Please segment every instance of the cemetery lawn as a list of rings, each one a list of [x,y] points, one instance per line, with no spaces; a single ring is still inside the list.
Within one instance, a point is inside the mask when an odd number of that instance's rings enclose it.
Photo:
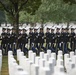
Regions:
[[[9,75],[8,72],[8,56],[3,56],[2,60],[3,58],[2,62],[2,66],[1,75]]]
[[[8,56],[3,56],[2,60],[3,58],[2,63],[2,67],[1,74],[0,75],[9,75],[8,70]],[[16,60],[16,55],[15,58]]]

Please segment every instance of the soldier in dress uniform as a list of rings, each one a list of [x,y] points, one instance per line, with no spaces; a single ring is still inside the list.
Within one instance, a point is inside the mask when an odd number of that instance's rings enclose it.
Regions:
[[[7,42],[6,49],[7,51],[10,50],[10,43],[11,39],[10,38],[11,34],[10,33],[11,29],[7,28],[7,37],[6,42],[7,40],[6,44]]]
[[[56,50],[60,50],[60,45],[59,47],[60,41],[60,28],[57,28],[56,31],[55,38],[56,46]]]
[[[50,28],[47,28],[46,31],[45,35],[46,43],[46,48],[49,49],[50,37]]]
[[[11,44],[11,50],[14,52],[12,53],[16,53],[16,43],[17,37],[15,31],[14,27],[13,29],[12,27],[12,32],[10,36]]]
[[[23,31],[22,36],[22,50],[25,54],[27,52],[25,47],[28,42],[28,37],[26,31],[28,30],[24,29],[21,31]]]
[[[22,32],[21,34],[22,30],[23,29],[19,29],[18,40],[18,48],[22,49],[22,41],[21,43],[22,39]]]
[[[39,50],[38,43],[38,29],[36,28],[34,28],[34,34],[33,32],[34,38],[33,36],[34,41],[34,45],[32,47],[33,52],[39,53],[38,52],[38,48]]]
[[[34,46],[37,47],[38,47],[38,34],[37,30],[39,29],[35,28],[34,29]]]
[[[71,49],[73,52],[75,49],[75,42],[76,44],[75,39],[75,34],[74,30],[76,29],[72,28],[71,29],[70,39]]]
[[[43,49],[44,39],[44,35],[43,28],[40,28],[40,32],[38,34],[38,42],[39,50],[41,50],[42,47]],[[40,52],[41,51],[39,51],[39,52]]]
[[[31,50],[33,43],[34,45],[34,37],[33,28],[29,28],[29,38],[30,42],[29,40],[30,44],[30,48]]]
[[[69,50],[68,45],[69,47],[69,42],[70,38],[69,40],[70,37],[69,28],[66,28],[65,31],[65,45],[64,49],[66,50],[67,53]],[[67,49],[65,49],[65,48],[66,48]]]
[[[2,51],[3,53],[6,52],[6,45],[5,47],[6,43],[6,29],[4,28],[3,27],[1,36],[2,40],[1,45],[1,49],[5,51]]]
[[[60,35],[61,41],[60,39],[61,43],[61,50],[63,50],[63,54],[67,53],[68,52],[67,47],[66,43],[67,45],[67,38],[68,38],[67,34],[69,33],[66,32],[66,28],[62,28],[61,33],[61,37]]]
[[[55,36],[54,29],[51,29],[50,38],[51,48],[52,52],[55,52],[54,43],[55,45]]]
[[[65,37],[64,39],[65,33],[64,34],[65,30],[64,28],[61,29],[60,40],[60,48],[63,52],[64,50],[64,41]]]

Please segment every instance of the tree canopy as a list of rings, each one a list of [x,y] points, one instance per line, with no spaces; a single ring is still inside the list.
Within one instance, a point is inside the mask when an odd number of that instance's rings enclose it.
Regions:
[[[0,11],[0,24],[3,23],[7,22],[6,21],[5,11],[4,13],[4,11]]]
[[[44,23],[49,22],[59,23],[63,22],[67,22],[67,23],[71,21],[76,21],[76,16],[75,18],[76,14],[76,11],[75,6],[76,8],[75,0],[1,0],[3,4],[7,6],[3,7],[6,8],[4,7],[8,8],[9,12],[11,12],[11,14],[7,13],[6,12],[7,16],[7,17],[9,21],[9,22],[13,22],[15,19],[16,14],[17,16],[17,12],[19,15],[19,23],[32,22],[32,23],[41,22],[41,23],[44,22]],[[19,11],[15,12],[15,5],[17,8],[17,4],[14,3],[18,3],[18,10]],[[12,12],[14,15],[15,16],[11,16]],[[1,8],[1,4],[0,6]],[[5,2],[6,1],[8,2]]]
[[[19,13],[19,12],[24,10],[25,11],[28,13],[33,14],[35,14],[35,12],[38,8],[41,3],[41,0],[0,0],[0,5],[1,3],[0,7],[2,4],[2,8],[7,12],[8,12],[8,15],[12,17],[10,18],[15,18],[16,14]]]
[[[15,30],[16,28],[16,32],[18,35],[19,23],[19,15],[20,11],[21,11],[25,10],[26,12],[31,14],[32,16],[38,8],[41,3],[41,0],[0,0],[0,6],[2,6],[2,8],[7,12],[8,18],[13,22],[14,26]]]
[[[63,0],[65,3],[76,4],[76,0]]]
[[[38,8],[41,3],[41,0],[0,0],[0,6],[3,10],[7,12],[8,17],[13,23],[14,28],[15,28],[16,33],[17,37],[19,33],[19,13],[24,10],[28,13],[30,13],[32,16]],[[17,45],[16,45],[18,48],[18,39],[17,41]]]
[[[39,17],[41,17],[39,18],[45,22],[49,22],[48,21],[56,23],[64,22],[75,21],[76,19],[75,15],[76,17],[76,8],[75,10],[76,5],[75,4],[69,5],[69,3],[66,3],[62,0],[43,0],[42,4],[41,5],[36,13],[38,16]]]

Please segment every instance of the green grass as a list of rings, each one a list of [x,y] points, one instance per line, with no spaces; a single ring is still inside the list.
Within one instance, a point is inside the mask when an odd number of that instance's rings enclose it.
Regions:
[[[2,63],[2,67],[1,74],[0,75],[9,75],[8,72],[8,56],[3,56],[2,60],[3,58]],[[17,59],[15,55],[14,57],[16,59]]]
[[[2,60],[3,58],[2,62],[2,66],[1,75],[9,75],[8,72],[8,57],[7,56],[3,56]]]

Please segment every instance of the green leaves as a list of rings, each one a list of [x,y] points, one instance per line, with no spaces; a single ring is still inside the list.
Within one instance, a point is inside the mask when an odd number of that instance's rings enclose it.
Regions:
[[[4,11],[0,11],[0,23],[2,23],[6,22],[5,12]]]
[[[68,22],[76,20],[76,16],[75,18],[76,14],[76,6],[74,2],[76,2],[75,0],[0,0],[4,4],[4,8],[5,8],[9,9],[5,11],[12,13],[9,15],[7,15],[9,20],[10,20],[14,21],[12,20],[15,18],[11,17],[11,15],[14,16],[18,13],[19,13],[20,17],[19,19],[20,23],[29,22],[33,22],[31,23],[38,22],[45,22],[43,23],[48,22],[52,22],[57,23],[61,22],[59,23],[64,22]],[[15,14],[15,4],[18,3],[18,10]],[[1,6],[0,4],[0,8],[4,9],[1,7]],[[71,6],[70,4],[71,2]]]
[[[44,0],[36,13],[37,14],[38,14],[41,19],[45,21],[43,22],[50,22],[48,21],[56,23],[61,22],[59,23],[64,22],[69,22],[76,19],[75,17],[76,15],[76,8],[75,10],[76,5],[75,4],[71,5],[68,4],[70,3],[64,3],[63,0]]]
[[[26,4],[24,9],[26,12],[31,14],[34,15],[36,10],[38,9],[41,4],[41,0],[28,0],[27,4]]]
[[[10,19],[13,23],[13,21],[15,18],[15,16],[19,13],[23,15],[21,16],[20,14],[20,19],[18,19],[22,22],[28,21],[27,20],[26,16],[27,18],[28,16],[27,17],[28,13],[29,14],[31,18],[31,15],[35,15],[35,11],[38,9],[41,4],[41,0],[0,0],[0,7],[4,9],[8,14],[6,14],[9,21]],[[25,11],[25,13],[27,13],[27,15],[25,14],[24,13],[23,11]],[[25,17],[26,20],[24,20]],[[23,13],[20,12],[22,11]],[[18,6],[18,10],[17,8]]]
[[[76,4],[76,0],[62,0],[66,3],[70,3],[72,6],[72,4]]]

